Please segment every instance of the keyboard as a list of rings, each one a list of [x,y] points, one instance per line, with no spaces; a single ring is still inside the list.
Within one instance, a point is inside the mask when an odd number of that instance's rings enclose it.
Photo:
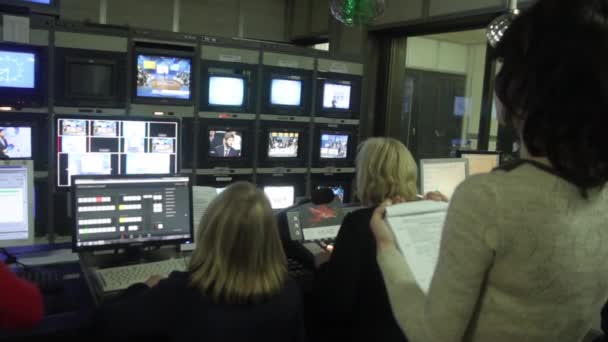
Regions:
[[[168,277],[174,271],[186,271],[186,264],[183,258],[172,259],[156,262],[144,263],[132,265],[101,269],[96,272],[98,280],[103,292],[110,292],[123,290],[134,284],[145,282],[150,276],[155,275],[163,277]]]
[[[39,287],[40,291],[44,294],[51,294],[61,292],[64,288],[63,276],[60,272],[56,270],[51,270],[35,269],[31,270],[30,269],[26,270],[23,270],[16,272],[19,277],[32,283]]]

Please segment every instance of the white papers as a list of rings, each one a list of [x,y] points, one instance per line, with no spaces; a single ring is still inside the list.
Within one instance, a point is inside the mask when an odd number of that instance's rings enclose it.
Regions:
[[[192,190],[193,202],[193,225],[196,236],[201,220],[206,210],[210,203],[217,195],[216,189],[212,187],[193,186]]]
[[[7,15],[3,15],[3,40],[12,42],[28,44],[30,39],[30,19],[26,17],[15,16]]]
[[[386,220],[395,235],[398,247],[405,258],[417,282],[424,293],[428,293],[439,255],[440,242],[447,211],[448,204],[443,202],[427,201],[420,201],[401,204],[387,208]]]

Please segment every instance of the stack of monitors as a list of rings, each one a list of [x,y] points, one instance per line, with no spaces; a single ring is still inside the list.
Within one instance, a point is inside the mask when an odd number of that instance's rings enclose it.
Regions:
[[[191,73],[192,59],[188,57],[165,56],[139,53],[137,56],[137,68],[136,97],[142,99],[165,99],[181,101],[187,101],[191,100]]]
[[[71,176],[78,175],[171,174],[178,172],[178,142],[179,122],[175,120],[129,120],[89,119],[65,117],[57,119],[57,183],[59,187],[67,187],[71,185]]]

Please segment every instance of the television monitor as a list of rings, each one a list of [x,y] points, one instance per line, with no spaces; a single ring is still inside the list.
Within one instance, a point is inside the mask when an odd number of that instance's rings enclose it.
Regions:
[[[296,158],[300,155],[298,153],[299,147],[299,139],[302,138],[299,131],[294,131],[288,132],[284,131],[272,131],[268,133],[268,139],[267,158]]]
[[[295,201],[295,187],[288,185],[269,185],[264,187],[264,192],[268,198],[271,204],[272,209],[284,209],[294,205]]]
[[[318,187],[317,185],[317,190],[327,188],[331,189],[334,194],[334,196],[338,197],[342,203],[344,203],[346,190],[344,186],[342,185],[319,185]]]
[[[339,109],[348,110],[350,109],[351,85],[340,84],[325,82],[323,90],[323,108],[328,109]]]
[[[183,56],[160,55],[143,53],[137,53],[137,65],[136,98],[161,99],[165,99],[187,101],[191,99],[191,79],[192,58]]]
[[[469,151],[459,151],[458,155],[460,158],[464,158],[468,160],[469,176],[479,174],[487,173],[491,172],[496,168],[500,166],[500,152]]]
[[[35,3],[40,4],[50,5],[51,4],[51,0],[21,0],[23,1]]]
[[[296,79],[291,79],[273,78],[271,81],[271,92],[270,101],[271,105],[276,106],[293,106],[297,107],[301,106],[302,102],[302,80]]]
[[[23,52],[0,49],[0,88],[36,89],[36,71],[37,57],[35,53],[31,52]]]
[[[134,247],[167,244],[175,245],[193,241],[192,204],[192,185],[189,177],[179,176],[123,176],[77,176],[73,178],[72,191],[73,225],[73,250],[78,251],[97,249],[111,249],[119,247]]]
[[[32,151],[32,126],[5,126],[0,123],[0,145],[4,146],[4,150],[0,152],[0,158],[4,157],[10,159],[32,159],[33,154]]]
[[[321,133],[320,158],[323,159],[346,159],[349,153],[348,149],[349,145],[349,135],[340,133]]]
[[[209,105],[218,106],[239,107],[243,106],[245,95],[245,80],[240,77],[216,76],[209,76],[209,86],[208,101]]]
[[[56,123],[56,129],[57,153],[56,157],[57,177],[57,186],[65,188],[71,185],[70,180],[73,175],[111,175],[162,174],[174,174],[178,172],[178,162],[179,120],[144,119],[132,118],[121,120],[100,117],[86,118],[67,116],[58,116]]]
[[[422,193],[425,194],[430,192],[439,191],[449,199],[451,198],[458,185],[464,181],[468,175],[468,160],[463,158],[459,158],[457,159],[422,159],[420,162],[420,178]]]
[[[243,132],[235,130],[223,130],[209,129],[208,131],[209,143],[208,156],[215,158],[240,158],[242,154],[243,144]]]
[[[0,205],[0,247],[13,247],[33,244],[34,240],[34,194],[33,165],[32,161],[14,161],[0,160],[0,201],[3,205]]]

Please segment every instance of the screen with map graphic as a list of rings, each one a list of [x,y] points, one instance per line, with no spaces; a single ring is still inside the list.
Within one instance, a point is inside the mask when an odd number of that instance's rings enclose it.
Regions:
[[[137,97],[160,98],[188,100],[191,98],[191,91],[190,87],[191,79],[191,59],[180,57],[156,56],[139,54],[137,57]]]
[[[36,60],[36,56],[34,53],[24,52],[19,52],[0,50],[0,87],[7,88],[34,89],[36,84],[35,80]]]

